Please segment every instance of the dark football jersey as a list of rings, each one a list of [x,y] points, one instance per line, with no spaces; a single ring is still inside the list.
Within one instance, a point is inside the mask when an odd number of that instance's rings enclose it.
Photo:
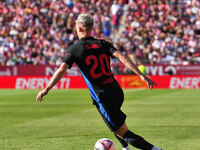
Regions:
[[[62,61],[69,65],[70,69],[74,62],[77,64],[88,87],[90,91],[92,99],[93,99],[93,103],[97,108],[111,129],[114,131],[120,127],[125,121],[126,116],[120,109],[121,105],[123,101],[123,92],[117,81],[115,79],[111,71],[110,66],[110,58],[116,50],[111,43],[104,40],[99,40],[92,37],[86,37],[81,39],[75,44],[69,47],[65,57]]]
[[[104,40],[94,39],[96,38],[90,37],[86,37],[81,39],[76,43],[69,47],[65,57],[64,56],[63,62],[64,62],[69,65],[70,69],[74,62],[75,63],[77,64],[85,80],[89,81],[93,88],[104,88],[109,86],[115,82],[117,81],[114,78],[112,71],[111,73],[110,62],[110,57],[112,57],[112,55],[116,50],[112,44]]]

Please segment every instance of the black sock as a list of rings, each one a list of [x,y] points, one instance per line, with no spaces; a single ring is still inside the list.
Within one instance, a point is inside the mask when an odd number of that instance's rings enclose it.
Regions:
[[[123,139],[119,138],[116,134],[114,134],[115,136],[121,144],[123,148],[127,147],[128,146],[127,141],[126,143]]]
[[[143,138],[135,134],[128,130],[124,135],[123,138],[124,141],[128,143],[137,148],[144,150],[152,150],[153,146],[153,145],[144,140]]]

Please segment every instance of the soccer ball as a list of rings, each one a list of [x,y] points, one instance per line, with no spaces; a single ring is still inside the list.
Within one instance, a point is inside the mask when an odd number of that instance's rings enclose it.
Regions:
[[[94,150],[115,150],[115,145],[114,144],[110,139],[106,138],[101,138],[103,139],[99,139],[96,143],[94,147]]]

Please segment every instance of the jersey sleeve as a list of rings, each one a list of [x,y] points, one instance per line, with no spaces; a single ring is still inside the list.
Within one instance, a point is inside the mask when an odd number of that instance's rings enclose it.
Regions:
[[[74,48],[70,47],[69,48],[67,51],[65,56],[63,60],[64,63],[68,64],[69,68],[68,68],[69,70],[72,66],[75,60],[75,58],[73,53],[73,49]]]
[[[117,50],[110,42],[106,41],[106,46],[109,51],[110,56],[113,56],[113,53],[117,51]]]

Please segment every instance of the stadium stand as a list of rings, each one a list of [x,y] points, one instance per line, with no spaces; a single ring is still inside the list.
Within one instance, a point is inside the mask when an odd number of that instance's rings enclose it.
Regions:
[[[114,43],[117,48],[125,54],[129,56],[134,62],[141,61],[145,64],[180,64],[184,65],[191,64],[200,64],[200,1],[194,0],[116,0],[112,1],[108,0],[36,0],[5,0],[0,3],[0,65],[4,66],[25,65],[29,64],[34,65],[60,65],[68,47],[78,40],[74,28],[75,20],[80,13],[89,13],[93,14],[95,21],[93,35],[97,38],[104,38]],[[118,74],[123,71],[121,65],[118,61],[113,60],[112,65],[114,72]]]

